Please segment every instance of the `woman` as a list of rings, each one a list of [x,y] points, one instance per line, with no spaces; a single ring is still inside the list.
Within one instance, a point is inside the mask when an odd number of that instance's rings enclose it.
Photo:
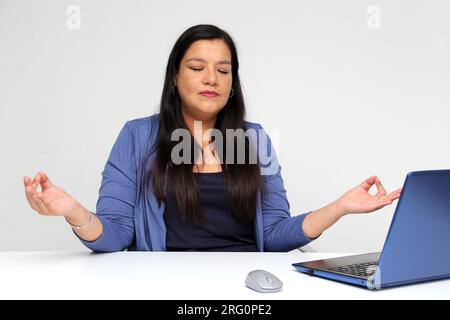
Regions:
[[[93,214],[61,188],[53,184],[45,173],[39,172],[32,182],[29,177],[24,177],[26,197],[32,208],[41,215],[64,216],[82,242],[93,251],[108,252],[124,250],[155,251],[186,250],[209,251],[288,251],[302,246],[313,240],[346,214],[371,212],[390,204],[400,196],[400,189],[387,195],[379,179],[374,175],[321,209],[297,216],[291,217],[279,165],[274,152],[268,162],[256,141],[263,141],[264,133],[260,125],[244,121],[245,109],[238,73],[239,65],[236,49],[232,39],[226,32],[212,25],[199,25],[186,30],[177,41],[169,57],[159,114],[126,122],[113,147],[104,169],[97,207],[97,213]],[[245,135],[239,151],[236,143],[240,136],[226,136],[229,129],[242,133],[246,129],[258,133],[255,141]],[[174,132],[188,132],[189,147],[180,149],[179,140],[174,139]],[[375,184],[379,193],[373,196],[369,194],[369,188]],[[220,145],[220,135],[223,139],[222,149]],[[40,183],[42,192],[36,190]],[[244,161],[239,160],[243,151]],[[270,138],[266,145],[271,147]],[[265,170],[270,167],[276,170]],[[256,158],[257,162],[249,161]]]

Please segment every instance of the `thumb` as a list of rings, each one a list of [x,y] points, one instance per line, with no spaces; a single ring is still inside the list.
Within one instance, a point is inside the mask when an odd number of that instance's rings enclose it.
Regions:
[[[39,172],[38,174],[40,177],[40,183],[43,191],[53,186],[53,184],[50,180],[48,176],[43,172]]]

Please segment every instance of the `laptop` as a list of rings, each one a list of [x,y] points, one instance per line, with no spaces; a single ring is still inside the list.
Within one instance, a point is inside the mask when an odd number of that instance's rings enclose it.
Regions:
[[[434,170],[430,171],[417,171],[408,173],[383,247],[382,252],[364,254],[321,260],[297,263],[292,264],[296,270],[302,273],[371,289],[379,289],[446,278],[450,278],[450,170]]]

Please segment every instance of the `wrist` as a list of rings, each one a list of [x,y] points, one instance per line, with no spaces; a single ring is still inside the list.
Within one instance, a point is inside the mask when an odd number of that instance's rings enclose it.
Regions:
[[[72,225],[81,225],[85,223],[88,219],[89,217],[89,211],[82,206],[80,204],[79,206],[75,211],[68,215],[65,215],[65,218],[68,223]]]
[[[332,203],[333,209],[334,207],[333,212],[336,218],[340,219],[341,218],[347,214],[345,209],[343,207],[340,201],[340,198]]]

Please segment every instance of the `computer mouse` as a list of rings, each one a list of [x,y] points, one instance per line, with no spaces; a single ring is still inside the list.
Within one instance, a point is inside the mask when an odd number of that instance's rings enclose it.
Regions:
[[[255,270],[248,273],[247,277],[245,282],[247,287],[261,293],[271,293],[280,291],[283,285],[282,281],[270,272],[263,270]]]

